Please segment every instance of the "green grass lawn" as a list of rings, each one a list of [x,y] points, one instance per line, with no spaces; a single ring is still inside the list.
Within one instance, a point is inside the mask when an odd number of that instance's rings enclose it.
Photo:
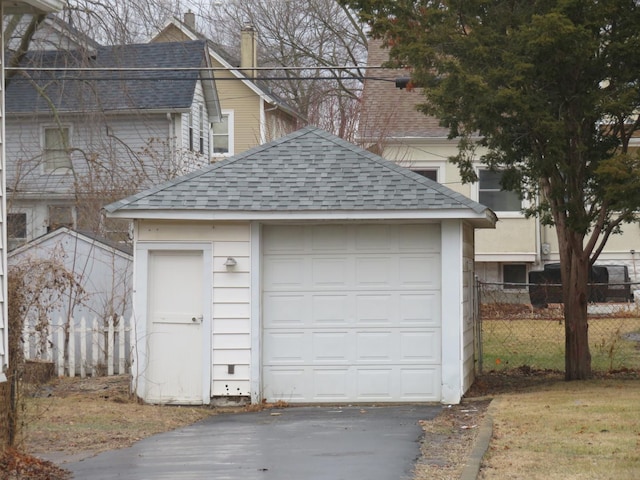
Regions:
[[[556,319],[516,319],[512,320],[496,319],[484,319],[482,323],[483,361],[483,370],[487,371],[514,368],[524,365],[538,369],[564,370],[564,323]],[[625,368],[632,369],[640,369],[640,342],[628,338],[629,334],[637,333],[640,340],[640,318],[595,318],[589,320],[589,336],[593,370],[603,372]]]

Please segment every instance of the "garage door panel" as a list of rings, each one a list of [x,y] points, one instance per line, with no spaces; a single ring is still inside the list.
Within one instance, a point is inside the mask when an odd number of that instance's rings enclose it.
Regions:
[[[297,365],[310,364],[310,348],[309,333],[302,331],[269,331],[264,334],[264,365],[290,364]]]
[[[303,226],[279,226],[276,228],[264,228],[262,233],[264,241],[264,250],[266,254],[277,254],[284,253],[289,254],[300,253],[304,253],[305,249],[306,228]]]
[[[397,373],[400,380],[400,399],[408,401],[422,401],[425,399],[430,399],[435,401],[440,400],[441,388],[440,366],[434,366],[430,368],[403,368]]]
[[[349,282],[349,270],[348,259],[341,257],[321,257],[317,258],[313,258],[311,262],[311,278],[304,283],[311,288],[320,287],[345,287]]]
[[[398,311],[399,317],[398,321],[400,326],[413,326],[417,325],[432,326],[436,326],[440,324],[440,296],[433,292],[429,293],[414,293],[402,294],[398,296]]]
[[[379,225],[364,225],[358,226],[355,231],[355,249],[358,251],[374,250],[379,251],[386,251],[388,252],[394,250],[394,242],[391,241],[391,228],[387,225],[381,224]]]
[[[289,402],[296,402],[309,401],[309,369],[302,367],[289,367],[285,368],[264,368],[265,381],[263,386],[264,390],[263,396],[266,400],[271,402],[281,400]]]
[[[398,284],[402,286],[429,288],[439,288],[441,275],[440,262],[440,257],[436,255],[424,256],[404,256],[398,257],[398,269],[401,273],[398,277]]]
[[[389,368],[367,368],[365,369],[360,369],[356,371],[357,379],[357,398],[368,401],[392,400],[393,384],[393,369]]]
[[[441,355],[440,342],[441,330],[433,330],[431,331],[403,331],[399,333],[400,337],[400,361],[408,363],[435,364],[440,362]]]
[[[356,257],[355,265],[356,271],[355,279],[356,283],[353,287],[374,286],[390,287],[396,274],[396,269],[391,258],[387,257]]]
[[[311,228],[311,244],[308,250],[317,253],[340,251],[344,251],[349,248],[348,235],[348,229],[346,225],[325,225],[321,226],[315,226]]]
[[[363,364],[370,363],[389,363],[393,362],[394,358],[398,358],[397,343],[393,332],[389,331],[375,331],[361,332],[356,333],[357,344],[356,361]]]
[[[290,249],[272,248],[269,243],[290,234],[269,235],[280,227],[266,227],[262,301],[263,312],[262,383],[265,399],[299,402],[418,401],[439,401],[441,352],[440,231],[438,225],[324,225],[306,226],[293,232],[294,239],[287,238]]]
[[[341,331],[317,332],[311,333],[311,364],[339,363],[344,365],[350,363],[352,355],[351,350],[352,341],[348,331]]]
[[[410,250],[422,252],[441,252],[440,244],[441,232],[439,224],[431,225],[402,225],[395,227],[398,234],[398,245],[400,251]]]
[[[264,258],[264,282],[273,289],[294,288],[304,286],[305,280],[306,260],[302,257],[294,257],[272,256]]]
[[[311,395],[312,401],[323,402],[336,401],[340,402],[347,401],[350,397],[350,384],[351,376],[348,368],[342,368],[338,369],[314,369],[312,372],[313,383]]]
[[[356,319],[357,325],[363,326],[368,325],[382,326],[387,325],[391,325],[397,316],[394,311],[397,306],[397,296],[381,293],[379,294],[355,294]]]
[[[301,294],[265,294],[263,299],[264,309],[264,319],[265,328],[299,328],[308,323],[308,319],[304,316],[309,314],[308,301],[310,295]]]
[[[344,325],[349,323],[349,318],[353,317],[350,311],[351,298],[345,294],[339,295],[310,295],[312,308],[310,313],[313,324],[308,326],[320,325],[331,326]]]
[[[345,367],[308,367],[268,367],[264,369],[265,380],[263,396],[269,402],[281,400],[289,402],[341,402],[358,401],[362,402],[391,401],[438,401],[440,397],[440,380],[439,367],[424,368],[402,367],[375,367],[357,368],[353,366]]]

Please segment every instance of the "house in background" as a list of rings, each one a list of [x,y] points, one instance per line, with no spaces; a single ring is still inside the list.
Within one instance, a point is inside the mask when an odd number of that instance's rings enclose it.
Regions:
[[[8,85],[6,102],[8,217],[9,244],[13,247],[61,227],[78,228],[117,238],[127,238],[129,233],[129,222],[103,224],[100,210],[104,204],[143,188],[209,163],[213,150],[215,126],[220,120],[220,106],[204,41],[107,46],[85,45],[73,50],[31,50],[20,64],[22,72],[14,76]],[[57,70],[40,70],[41,66]]]
[[[213,151],[213,161],[236,154],[291,132],[306,124],[305,120],[292,108],[270,90],[266,82],[259,79],[257,71],[252,69],[257,68],[257,33],[254,27],[246,26],[241,33],[240,58],[236,59],[222,46],[207,39],[207,45],[212,67],[216,68],[217,87],[222,111],[222,122],[214,126]],[[205,37],[196,30],[194,13],[186,13],[183,21],[173,19],[153,38],[151,42],[170,42],[190,40],[205,40]]]
[[[437,119],[417,111],[416,106],[424,101],[422,89],[397,88],[395,80],[407,76],[407,72],[394,69],[375,70],[375,77],[384,77],[387,81],[365,79],[363,98],[363,112],[359,129],[360,140],[366,146],[382,156],[426,176],[491,208],[499,218],[495,230],[482,230],[477,232],[475,246],[475,260],[478,277],[485,282],[526,283],[530,270],[541,270],[545,264],[559,262],[559,257],[555,230],[541,226],[537,218],[526,218],[520,209],[525,206],[516,193],[501,190],[499,173],[489,171],[478,162],[476,169],[479,179],[477,183],[462,185],[457,167],[447,160],[457,153],[457,139],[448,139],[448,129],[441,127]],[[627,265],[632,281],[640,281],[640,265],[636,266],[636,251],[640,253],[640,227],[637,223],[623,226],[624,235],[612,235],[598,263],[605,264]],[[379,66],[388,60],[388,52],[378,40],[369,40],[368,65]],[[517,285],[505,285],[503,289],[516,291],[520,290]]]
[[[228,398],[249,398],[253,402],[281,400],[292,403],[410,402],[431,401],[457,403],[473,381],[475,354],[473,260],[475,229],[494,228],[496,217],[491,210],[438,183],[318,129],[309,127],[104,207],[110,217],[134,220],[134,306],[137,336],[133,384],[139,397],[150,403],[205,404]]]

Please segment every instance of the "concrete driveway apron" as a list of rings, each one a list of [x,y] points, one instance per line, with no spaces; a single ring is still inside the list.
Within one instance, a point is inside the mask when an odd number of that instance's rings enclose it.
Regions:
[[[255,480],[397,480],[410,479],[414,463],[419,454],[419,441],[423,432],[417,421],[433,419],[443,408],[438,405],[403,405],[378,407],[295,407],[279,410],[266,410],[261,412],[219,415],[185,428],[147,438],[129,448],[107,452],[80,462],[63,465],[73,472],[75,479],[128,479],[132,480],[175,479]]]

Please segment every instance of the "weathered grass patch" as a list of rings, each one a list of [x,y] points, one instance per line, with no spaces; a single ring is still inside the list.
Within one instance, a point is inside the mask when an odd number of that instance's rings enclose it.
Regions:
[[[640,382],[632,380],[611,380],[607,379],[581,382],[557,382],[538,391],[513,394],[500,394],[489,408],[494,420],[494,434],[488,454],[485,458],[480,478],[487,480],[492,479],[517,478],[554,480],[559,479],[637,479],[640,469]]]

